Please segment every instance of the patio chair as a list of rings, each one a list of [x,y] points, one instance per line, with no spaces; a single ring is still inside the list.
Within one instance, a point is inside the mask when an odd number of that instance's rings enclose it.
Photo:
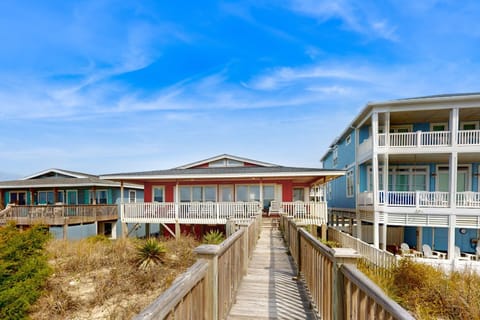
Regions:
[[[427,244],[424,244],[422,247],[423,254],[424,258],[437,259],[444,258],[445,256],[445,254],[437,251],[432,251],[431,247]]]
[[[462,255],[460,248],[457,246],[455,246],[454,253],[454,258],[457,260],[470,260],[470,257],[469,257],[464,254]]]
[[[408,244],[406,243],[401,243],[400,248],[400,252],[401,256],[406,257],[413,257],[415,256],[411,251]]]

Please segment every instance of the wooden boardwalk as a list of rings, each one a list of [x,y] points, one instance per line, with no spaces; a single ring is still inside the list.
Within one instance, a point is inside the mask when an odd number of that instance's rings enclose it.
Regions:
[[[278,227],[269,225],[269,219],[267,218],[261,232],[260,238],[248,267],[247,273],[240,284],[235,303],[232,307],[227,319],[232,320],[259,319],[316,319],[314,312],[310,308],[310,303],[303,283],[296,278],[297,273],[296,268],[285,244]]]

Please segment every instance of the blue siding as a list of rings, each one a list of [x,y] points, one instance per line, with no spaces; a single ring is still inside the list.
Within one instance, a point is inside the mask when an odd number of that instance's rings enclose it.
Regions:
[[[361,144],[364,140],[368,139],[370,135],[369,126],[364,126],[359,129],[359,144]]]
[[[346,139],[338,140],[337,147],[338,156],[336,165],[333,165],[333,152],[329,153],[323,162],[323,167],[327,169],[352,170],[354,170],[355,154],[355,133],[352,129],[350,132],[350,143],[346,144]],[[328,204],[330,207],[345,208],[355,208],[355,197],[347,197],[346,182],[346,175],[330,182],[331,188],[331,196],[328,200]],[[355,174],[353,180],[355,186]]]
[[[410,247],[411,248],[417,248],[417,250],[421,250],[421,248],[418,248],[417,243],[417,227],[410,227],[408,226],[404,228],[404,242],[406,242]]]

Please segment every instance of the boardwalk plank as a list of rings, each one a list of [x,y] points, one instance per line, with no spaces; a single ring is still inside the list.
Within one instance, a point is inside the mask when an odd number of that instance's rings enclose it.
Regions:
[[[227,318],[228,320],[263,319],[317,319],[311,309],[304,285],[296,279],[297,272],[293,262],[288,254],[288,250],[278,229],[263,227],[262,231],[248,268],[247,273],[240,284],[235,301]]]

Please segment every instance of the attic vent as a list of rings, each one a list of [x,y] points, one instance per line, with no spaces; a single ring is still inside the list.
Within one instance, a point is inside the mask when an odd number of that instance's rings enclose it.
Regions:
[[[243,163],[243,162],[231,159],[219,159],[221,160],[214,161],[209,163],[209,167],[237,167],[245,165]]]

